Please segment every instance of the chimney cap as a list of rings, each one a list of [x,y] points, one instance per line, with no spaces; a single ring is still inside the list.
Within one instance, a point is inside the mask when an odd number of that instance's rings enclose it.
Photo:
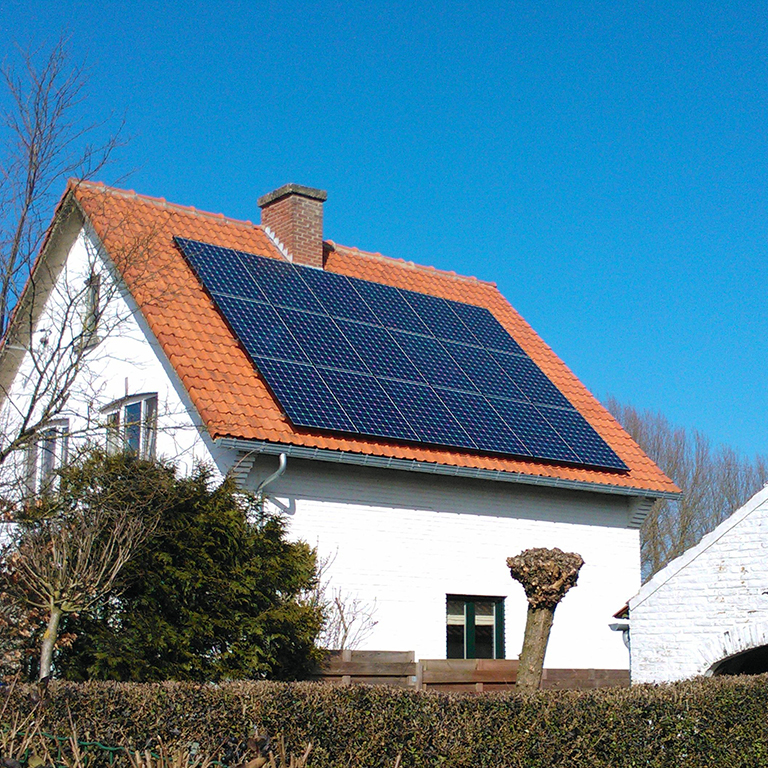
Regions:
[[[258,198],[257,203],[260,208],[263,208],[271,203],[288,196],[292,195],[296,195],[324,202],[327,198],[327,192],[323,190],[308,187],[296,184],[290,183],[277,189]]]

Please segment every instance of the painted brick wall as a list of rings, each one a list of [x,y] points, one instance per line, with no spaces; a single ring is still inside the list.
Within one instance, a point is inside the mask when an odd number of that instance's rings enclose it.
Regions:
[[[415,650],[417,658],[446,658],[445,602],[447,593],[506,597],[506,657],[516,659],[521,649],[527,606],[522,587],[511,579],[505,560],[529,547],[544,546],[579,552],[586,559],[577,585],[558,607],[546,661],[548,667],[628,669],[629,656],[619,633],[609,631],[611,616],[638,587],[640,576],[638,531],[626,528],[629,512],[626,498],[532,487],[514,484],[470,481],[421,474],[348,467],[289,459],[286,474],[269,488],[271,505],[287,514],[292,535],[318,547],[320,555],[335,557],[331,571],[332,585],[371,604],[375,599],[377,627],[361,649],[375,650]],[[253,484],[276,468],[276,457],[260,457],[249,480]]]
[[[630,601],[631,635],[631,671],[633,683],[670,681],[707,673],[718,661],[753,647],[768,643],[768,489],[764,489],[699,543],[670,564],[645,585],[637,596]]]

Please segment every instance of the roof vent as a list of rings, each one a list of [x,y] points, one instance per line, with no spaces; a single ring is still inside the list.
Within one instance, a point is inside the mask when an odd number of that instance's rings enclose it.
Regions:
[[[323,268],[323,204],[327,197],[326,191],[293,184],[287,184],[272,192],[265,195],[258,199],[258,204],[262,211],[262,225],[281,246],[290,259],[295,263],[319,268]]]

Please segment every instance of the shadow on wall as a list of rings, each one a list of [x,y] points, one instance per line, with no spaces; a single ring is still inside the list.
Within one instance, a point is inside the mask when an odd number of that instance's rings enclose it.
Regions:
[[[630,516],[629,497],[597,493],[545,488],[524,484],[453,478],[415,472],[410,473],[362,467],[350,467],[323,462],[289,459],[286,473],[270,486],[268,496],[289,508],[283,511],[289,515],[295,512],[295,500],[307,500],[385,508],[420,509],[446,513],[465,514],[616,527],[626,527]],[[259,456],[248,478],[248,485],[254,487],[277,467],[276,456]]]

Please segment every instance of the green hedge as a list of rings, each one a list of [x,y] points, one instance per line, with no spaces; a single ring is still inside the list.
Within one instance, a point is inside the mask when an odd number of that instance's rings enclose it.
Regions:
[[[242,740],[254,725],[274,734],[283,733],[290,748],[297,752],[310,740],[315,746],[310,766],[390,767],[401,752],[403,766],[501,767],[550,768],[554,766],[620,767],[625,766],[719,766],[753,768],[768,766],[768,676],[702,679],[677,684],[579,692],[541,692],[526,696],[518,694],[453,695],[409,692],[381,687],[333,687],[310,683],[241,682],[218,685],[168,684],[53,683],[43,715],[43,729],[49,732],[68,732],[68,710],[82,738],[109,744],[145,745],[151,738],[198,741],[203,751],[221,753],[225,739]],[[4,718],[7,722],[14,711],[29,712],[29,688],[16,688]]]

